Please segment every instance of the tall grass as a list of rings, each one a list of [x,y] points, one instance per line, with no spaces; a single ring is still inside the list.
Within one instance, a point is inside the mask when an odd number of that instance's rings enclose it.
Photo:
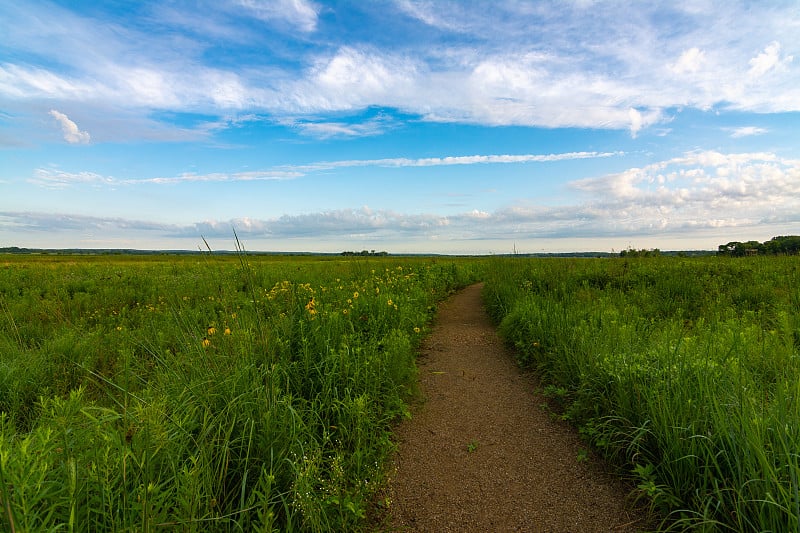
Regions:
[[[405,401],[415,385],[414,350],[441,298],[476,278],[477,262],[403,259],[277,259],[240,255],[238,259],[214,256],[135,258],[4,258],[0,265],[0,531],[351,531],[363,529],[371,498],[383,479],[392,422],[406,413]]]
[[[663,529],[709,531],[800,531],[800,325],[800,259],[794,257],[733,259],[717,258],[694,259],[510,260],[494,265],[484,296],[505,337],[516,345],[520,363],[538,368],[547,382],[547,391],[564,406],[563,416],[578,424],[584,436],[627,471],[654,510],[664,517]]]

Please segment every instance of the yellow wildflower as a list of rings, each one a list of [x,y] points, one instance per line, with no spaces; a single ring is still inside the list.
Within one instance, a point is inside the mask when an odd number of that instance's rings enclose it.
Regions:
[[[226,327],[224,330],[224,335],[231,335],[231,331],[229,327]]]
[[[204,347],[208,347],[210,344],[210,340],[206,337],[204,337],[202,341],[203,348]]]
[[[305,308],[312,316],[316,314],[317,312],[315,308],[315,299],[313,296],[306,305]]]
[[[389,299],[387,303],[389,307],[393,306],[393,302],[392,299]]]
[[[207,334],[210,336],[215,334],[216,332],[216,328],[213,326],[209,326],[207,329]]]

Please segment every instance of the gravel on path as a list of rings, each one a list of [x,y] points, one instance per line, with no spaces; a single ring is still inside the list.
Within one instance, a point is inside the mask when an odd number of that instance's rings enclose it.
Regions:
[[[483,309],[480,284],[468,287],[440,305],[431,335],[424,342],[417,362],[422,402],[412,409],[413,417],[399,425],[395,433],[398,446],[386,491],[388,514],[380,530],[410,532],[620,532],[639,531],[646,518],[631,505],[626,487],[602,469],[602,462],[587,453],[575,430],[552,415],[533,375],[520,370]]]

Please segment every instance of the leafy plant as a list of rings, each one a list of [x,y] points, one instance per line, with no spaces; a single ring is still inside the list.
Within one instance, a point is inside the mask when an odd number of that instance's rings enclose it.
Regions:
[[[153,531],[168,528],[184,531],[349,531],[363,528],[368,503],[383,481],[393,420],[408,414],[405,401],[414,390],[416,347],[441,298],[476,278],[478,261],[380,258],[300,258],[249,256],[237,240],[237,256],[176,256],[8,257],[18,268],[0,269],[0,481],[0,531]]]
[[[579,426],[583,438],[633,477],[640,493],[664,519],[662,528],[707,530],[758,531],[794,530],[800,522],[800,492],[798,462],[800,415],[800,357],[798,340],[800,265],[799,257],[760,257],[733,259],[726,257],[686,258],[662,257],[600,259],[498,259],[488,271],[484,297],[506,340],[517,348],[519,363],[539,369],[546,393],[557,406],[562,417]]]

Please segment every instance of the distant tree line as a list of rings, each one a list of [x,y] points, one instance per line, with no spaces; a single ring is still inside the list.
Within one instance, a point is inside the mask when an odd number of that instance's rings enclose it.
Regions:
[[[631,248],[620,251],[620,257],[656,257],[661,255],[661,251],[657,248],[648,250],[649,249],[644,249],[638,250]]]
[[[384,251],[377,252],[374,250],[369,251],[365,250],[360,251],[362,252],[349,251],[345,251],[341,252],[341,256],[389,256],[388,252]]]
[[[743,242],[733,241],[726,244],[719,245],[718,250],[718,255],[726,255],[735,257],[739,257],[751,255],[795,255],[800,254],[800,236],[777,236],[768,241],[761,243],[757,241],[751,241]]]

